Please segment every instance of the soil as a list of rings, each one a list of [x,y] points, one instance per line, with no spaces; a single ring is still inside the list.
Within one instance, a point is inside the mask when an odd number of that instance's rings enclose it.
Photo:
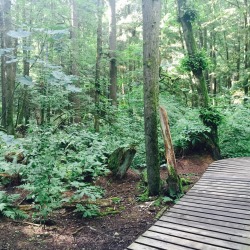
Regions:
[[[154,206],[154,197],[148,201],[144,202],[137,201],[141,191],[138,187],[141,179],[139,171],[129,170],[126,176],[122,181],[114,180],[110,177],[100,178],[96,183],[105,188],[106,192],[105,198],[112,197],[117,197],[117,204],[113,205],[112,211],[116,211],[116,213],[90,219],[82,218],[72,210],[61,209],[55,212],[51,218],[52,226],[41,226],[38,224],[34,224],[28,221],[15,221],[4,218],[0,218],[0,250],[34,250],[38,249],[59,250],[69,250],[73,249],[88,250],[120,250],[124,249],[132,243],[136,238],[150,227],[156,220],[157,215],[161,211],[166,208],[166,204],[162,205]],[[194,183],[199,179],[213,160],[210,156],[205,155],[201,156],[194,156],[184,157],[177,160],[178,167],[178,173],[183,177],[188,177]],[[161,177],[166,176],[166,169],[161,168]]]

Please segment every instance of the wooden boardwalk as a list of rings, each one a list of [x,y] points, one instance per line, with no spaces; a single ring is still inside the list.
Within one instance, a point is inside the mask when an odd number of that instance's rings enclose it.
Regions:
[[[126,249],[135,250],[142,250],[165,249],[174,250],[191,249],[214,250],[227,249],[250,250],[250,158],[238,158],[217,161],[210,165],[206,172],[203,176],[185,196],[172,208],[168,211],[147,231],[143,234],[132,244]]]

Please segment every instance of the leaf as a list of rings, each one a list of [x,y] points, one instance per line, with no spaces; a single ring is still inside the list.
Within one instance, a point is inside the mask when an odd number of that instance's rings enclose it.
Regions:
[[[9,53],[13,51],[15,49],[13,48],[6,48],[4,49],[0,49],[0,55],[4,55],[5,53]]]
[[[53,77],[59,80],[62,80],[65,76],[65,74],[63,72],[59,71],[53,71],[52,73]]]
[[[173,199],[169,197],[163,197],[162,201],[165,203],[169,202],[173,202]]]
[[[67,85],[66,88],[67,90],[74,93],[78,93],[82,92],[82,89],[77,87],[74,85]]]
[[[25,38],[30,36],[31,34],[32,33],[27,31],[21,30],[19,30],[17,31],[12,30],[8,32],[7,35],[14,38],[18,39],[19,38]]]
[[[0,211],[2,211],[6,208],[7,204],[5,203],[0,203]]]
[[[69,34],[69,30],[67,29],[63,30],[49,30],[48,29],[47,34],[51,35],[62,34]]]
[[[13,63],[18,62],[18,59],[16,58],[13,59],[5,62],[7,63],[5,64],[9,64]]]
[[[15,219],[15,212],[11,210],[5,210],[7,211],[3,211],[3,214],[7,217],[12,218],[10,219]]]
[[[18,78],[17,77],[17,82],[22,83],[20,84],[25,85],[30,86],[35,84],[32,82],[32,78],[29,76],[22,76]]]

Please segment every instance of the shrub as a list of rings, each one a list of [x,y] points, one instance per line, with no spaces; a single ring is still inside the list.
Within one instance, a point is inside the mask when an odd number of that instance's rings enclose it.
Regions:
[[[221,151],[223,157],[239,157],[250,156],[250,119],[249,121],[250,114],[250,110],[243,106],[237,106],[239,107],[234,107],[225,111],[224,113],[225,117],[222,123],[219,127],[219,135]]]

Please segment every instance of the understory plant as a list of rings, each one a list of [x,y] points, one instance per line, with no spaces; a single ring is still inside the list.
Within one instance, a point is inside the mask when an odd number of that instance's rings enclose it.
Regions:
[[[18,199],[20,195],[18,194],[12,194],[8,195],[5,191],[0,191],[0,215],[8,217],[12,219],[23,219],[28,217],[27,214],[17,208],[14,203]]]
[[[219,127],[219,135],[221,151],[223,157],[226,158],[250,156],[250,111],[246,106],[234,106],[224,111],[224,118],[222,123]]]
[[[22,170],[20,173],[22,181],[21,187],[29,191],[28,199],[32,202],[36,212],[32,215],[43,221],[56,209],[61,207],[64,202],[78,204],[76,211],[81,213],[85,216],[91,217],[97,214],[98,208],[87,203],[102,197],[103,193],[102,189],[94,185],[93,182],[98,176],[104,175],[109,172],[106,166],[106,143],[101,140],[96,134],[83,130],[83,127],[73,125],[70,127],[65,127],[55,133],[54,128],[50,127],[39,128],[34,126],[30,128],[30,132],[21,147],[26,152],[27,158],[27,166],[23,165]],[[9,171],[16,166],[14,162],[7,163]],[[67,197],[66,193],[70,193],[70,197]],[[84,200],[84,205],[81,205],[82,200]]]

